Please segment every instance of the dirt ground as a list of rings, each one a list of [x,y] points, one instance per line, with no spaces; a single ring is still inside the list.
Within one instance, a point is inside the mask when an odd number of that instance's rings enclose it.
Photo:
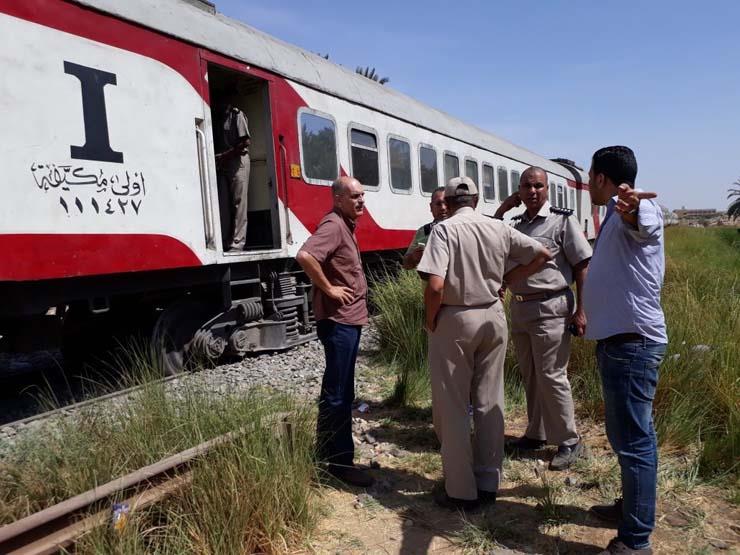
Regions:
[[[328,513],[302,553],[361,554],[489,553],[593,554],[599,552],[615,534],[615,530],[587,512],[590,505],[611,502],[619,495],[617,461],[611,453],[601,424],[581,421],[580,428],[588,448],[588,454],[575,468],[565,472],[546,471],[546,464],[555,448],[545,449],[526,459],[506,458],[504,479],[495,505],[478,514],[464,515],[439,508],[432,500],[431,491],[442,479],[441,463],[428,409],[408,410],[383,407],[379,401],[392,378],[378,374],[378,383],[362,394],[370,409],[364,412],[355,411],[354,425],[359,462],[371,468],[377,484],[367,490],[342,488],[338,483],[323,488]],[[664,457],[661,470],[657,528],[652,538],[655,554],[680,554],[740,553],[740,509],[727,500],[727,492],[715,487],[691,484],[680,470],[681,459]],[[507,415],[507,436],[521,436],[527,421],[521,407]]]

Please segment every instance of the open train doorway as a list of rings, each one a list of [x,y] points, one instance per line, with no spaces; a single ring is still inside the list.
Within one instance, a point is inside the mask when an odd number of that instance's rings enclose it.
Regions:
[[[221,226],[221,245],[226,256],[238,256],[250,251],[277,249],[281,247],[276,186],[275,160],[273,150],[268,81],[213,64],[208,64],[208,74],[214,149],[218,180],[219,211]]]

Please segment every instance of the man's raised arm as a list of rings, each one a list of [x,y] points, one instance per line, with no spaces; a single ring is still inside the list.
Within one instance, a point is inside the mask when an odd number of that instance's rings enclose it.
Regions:
[[[540,245],[540,249],[539,250],[528,264],[518,265],[508,272],[503,276],[504,282],[507,284],[513,283],[524,280],[541,269],[544,264],[553,258],[550,252],[545,247]]]

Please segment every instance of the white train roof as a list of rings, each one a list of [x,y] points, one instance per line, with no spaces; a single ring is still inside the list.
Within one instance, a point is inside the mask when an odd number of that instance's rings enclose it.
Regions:
[[[222,54],[275,73],[302,84],[470,144],[531,165],[538,165],[555,174],[569,178],[573,175],[562,166],[532,152],[421,103],[391,88],[381,85],[331,61],[277,39],[241,22],[190,4],[182,0],[74,0],[79,3],[143,25]]]

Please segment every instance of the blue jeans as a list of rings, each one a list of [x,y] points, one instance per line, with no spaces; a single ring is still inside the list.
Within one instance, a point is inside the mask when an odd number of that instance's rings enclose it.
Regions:
[[[601,373],[605,408],[606,434],[620,464],[623,495],[623,513],[618,532],[618,539],[632,549],[641,549],[649,546],[649,537],[654,527],[655,519],[658,454],[652,414],[652,406],[658,379],[658,369],[666,352],[666,345],[644,338],[624,341],[612,340],[602,340],[597,343],[597,359]]]
[[[319,401],[319,409],[317,425],[317,450],[320,460],[337,465],[353,465],[354,445],[352,435],[352,404],[354,400],[354,373],[362,326],[342,324],[326,319],[317,322],[317,332],[325,352],[326,364]]]

